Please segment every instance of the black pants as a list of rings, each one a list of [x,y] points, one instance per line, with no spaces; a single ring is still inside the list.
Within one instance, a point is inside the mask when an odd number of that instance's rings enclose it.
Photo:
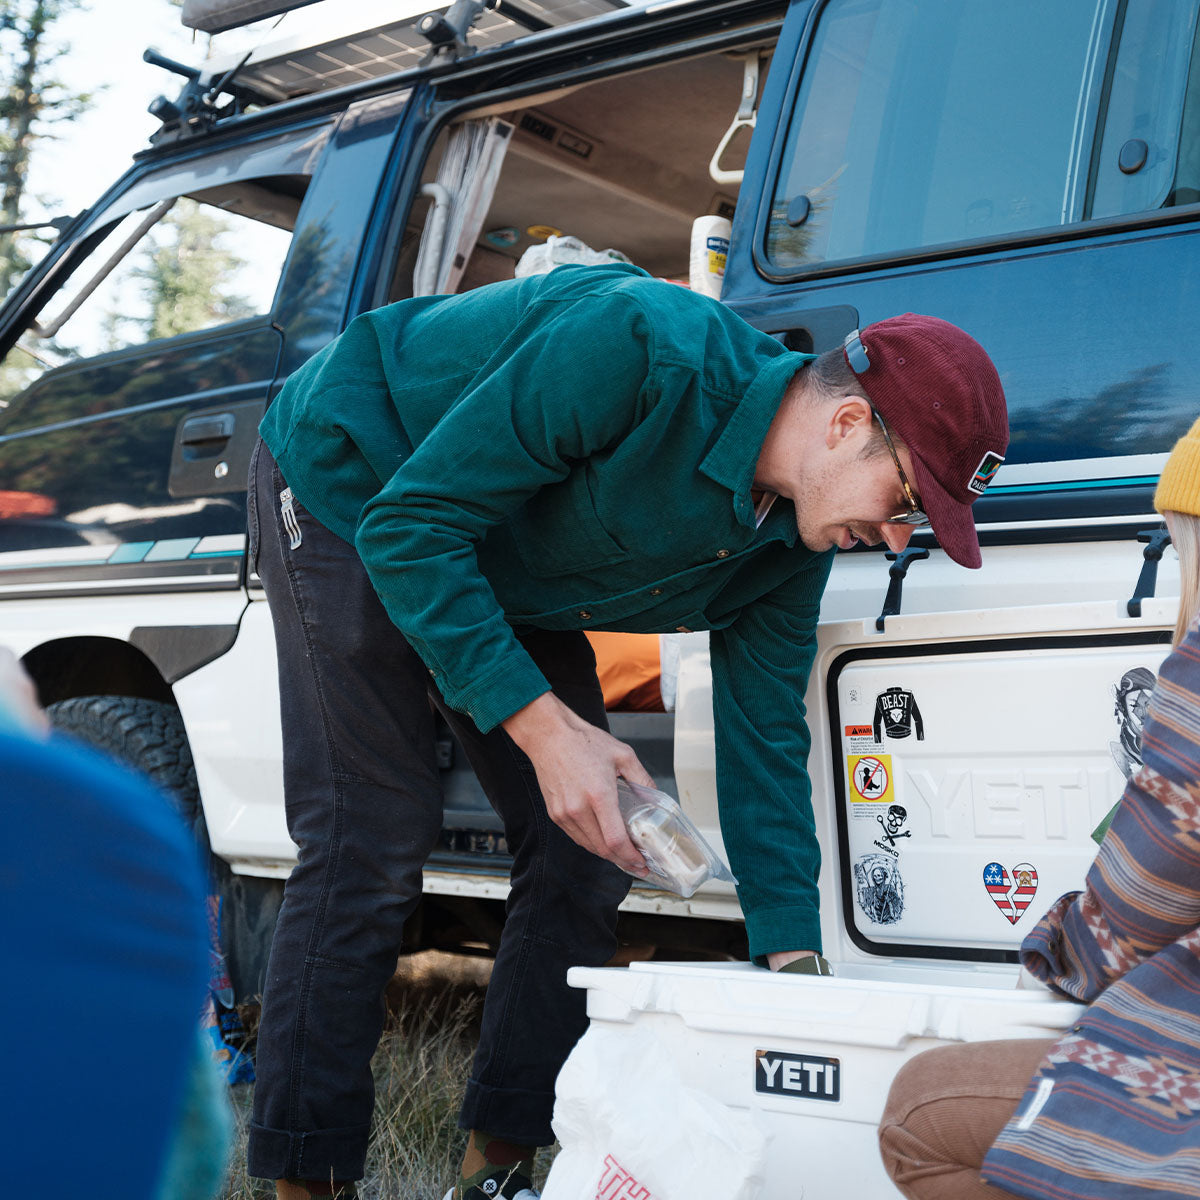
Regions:
[[[295,527],[281,518],[279,495],[287,486],[265,445],[258,444],[250,472],[250,547],[270,603],[278,654],[288,828],[300,852],[286,889],[272,948],[258,1043],[257,1082],[248,1156],[250,1174],[268,1178],[361,1178],[374,1099],[370,1063],[384,1020],[383,993],[400,951],[403,926],[422,892],[422,866],[440,833],[442,797],[435,761],[431,676],[380,605],[355,550],[295,503]],[[603,965],[614,953],[616,911],[631,882],[620,870],[577,846],[549,820],[531,764],[502,730],[485,735],[433,693],[503,822],[513,864],[505,925],[485,1004],[481,1037],[459,1124],[529,1145],[549,1144],[554,1081],[563,1061],[586,1026],[585,996],[565,984],[569,965]],[[522,641],[563,702],[598,727],[607,724],[592,653],[584,634],[539,632]]]

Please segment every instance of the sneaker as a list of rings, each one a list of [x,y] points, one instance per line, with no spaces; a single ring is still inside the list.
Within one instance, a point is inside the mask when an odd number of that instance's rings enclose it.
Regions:
[[[523,1187],[518,1191],[510,1195],[497,1188],[495,1192],[488,1193],[481,1187],[472,1187],[471,1192],[484,1197],[503,1197],[503,1200],[540,1200],[540,1193],[530,1187]],[[444,1200],[460,1200],[457,1184],[446,1193]],[[493,1179],[489,1179],[485,1183],[498,1182]],[[523,1182],[523,1178],[519,1178],[513,1182]],[[475,1200],[475,1196],[470,1196],[467,1200]]]
[[[355,1183],[347,1182],[337,1187],[336,1191],[329,1185],[316,1185],[315,1191],[313,1181],[281,1179],[276,1181],[276,1200],[331,1200],[357,1200],[358,1195]]]
[[[456,1184],[447,1195],[447,1200],[539,1200],[538,1193],[532,1189],[531,1173],[536,1152],[534,1148],[506,1141],[485,1132],[471,1130]]]

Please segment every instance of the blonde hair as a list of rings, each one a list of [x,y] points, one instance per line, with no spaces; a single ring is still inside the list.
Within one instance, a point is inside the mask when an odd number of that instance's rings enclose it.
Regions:
[[[1180,562],[1180,606],[1172,646],[1179,645],[1200,610],[1200,517],[1187,513],[1172,511],[1172,539]]]

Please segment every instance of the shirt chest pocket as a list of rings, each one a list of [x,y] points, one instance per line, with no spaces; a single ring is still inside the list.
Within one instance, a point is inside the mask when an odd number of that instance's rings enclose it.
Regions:
[[[510,520],[509,524],[525,569],[533,576],[552,577],[581,573],[627,559],[628,553],[605,528],[597,514],[588,465],[581,462],[564,481],[539,490]]]

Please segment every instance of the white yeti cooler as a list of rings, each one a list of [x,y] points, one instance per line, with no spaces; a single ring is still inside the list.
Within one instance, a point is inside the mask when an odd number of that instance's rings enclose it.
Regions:
[[[686,1191],[696,1200],[710,1200],[725,1184],[709,1189],[705,1183],[731,1154],[760,1155],[759,1179],[735,1195],[773,1200],[871,1200],[899,1195],[882,1168],[875,1134],[891,1082],[903,1061],[936,1044],[1003,1038],[1052,1037],[1069,1027],[1083,1009],[1040,990],[1017,990],[1015,967],[967,964],[911,965],[892,964],[839,964],[836,978],[775,975],[746,964],[634,964],[627,969],[572,969],[569,981],[587,989],[590,1025],[559,1080],[556,1128],[563,1148],[546,1185],[545,1200],[672,1200]],[[728,1133],[733,1147],[718,1146],[700,1181],[677,1189],[681,1154],[699,1155]],[[626,1113],[633,1113],[634,1128],[621,1127]],[[605,1150],[606,1124],[617,1126]]]
[[[1101,599],[1084,603],[891,617],[882,636],[871,622],[824,619],[806,700],[816,833],[824,855],[820,880],[822,940],[835,977],[778,976],[747,964],[636,963],[626,969],[574,969],[567,978],[586,991],[590,1025],[558,1078],[555,1127],[563,1148],[547,1181],[546,1200],[872,1200],[899,1196],[880,1163],[876,1131],[891,1083],[903,1062],[936,1044],[1060,1035],[1082,1010],[1044,990],[1017,990],[1017,951],[1024,936],[1060,894],[1080,887],[1097,848],[1090,835],[1137,767],[1145,703],[1167,648],[1167,620],[1175,601],[1146,601],[1144,621],[1131,620],[1122,604]],[[683,808],[719,847],[708,648],[698,643],[681,652],[674,772]],[[691,903],[697,915],[718,915],[735,900],[728,885],[707,885]]]

